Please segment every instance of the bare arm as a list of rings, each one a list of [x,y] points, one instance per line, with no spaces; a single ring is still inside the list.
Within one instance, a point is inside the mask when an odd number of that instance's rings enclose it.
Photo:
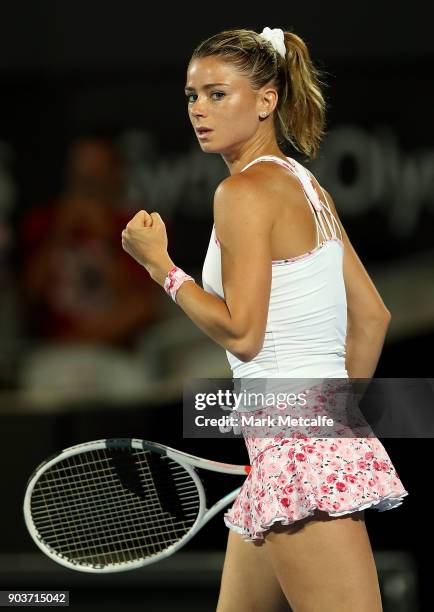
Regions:
[[[350,378],[371,378],[375,373],[383,347],[390,319],[390,317],[363,324],[354,323],[349,322],[346,344],[346,368]]]
[[[338,222],[341,229],[344,243],[344,254],[343,269],[347,301],[346,367],[350,378],[370,378],[374,375],[383,347],[388,327],[391,319],[391,315],[353,247],[338,216],[334,202],[329,193],[324,190],[329,205]]]
[[[250,177],[235,175],[225,179],[216,190],[214,201],[214,216],[216,232],[220,242],[222,267],[222,280],[225,298],[224,300],[205,291],[196,284],[189,282],[183,283],[177,293],[177,303],[195,324],[217,343],[243,361],[251,361],[262,348],[265,332],[271,286],[271,252],[270,241],[272,220],[266,196],[261,191],[261,187],[254,183]],[[171,262],[150,274],[162,286]]]

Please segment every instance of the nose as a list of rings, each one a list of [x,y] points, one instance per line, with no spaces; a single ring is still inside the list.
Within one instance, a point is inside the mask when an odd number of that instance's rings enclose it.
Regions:
[[[201,101],[200,103],[199,100],[199,96],[194,103],[190,106],[190,110],[193,116],[196,117],[202,117],[206,115],[205,104]]]

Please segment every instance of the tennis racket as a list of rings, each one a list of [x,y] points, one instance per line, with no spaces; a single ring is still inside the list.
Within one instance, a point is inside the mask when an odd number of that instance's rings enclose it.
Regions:
[[[249,474],[250,466],[227,464],[200,458],[163,445],[144,440],[119,438],[99,440],[72,446],[49,458],[38,466],[27,483],[24,501],[24,519],[30,535],[41,550],[53,560],[71,569],[96,573],[132,570],[170,556],[182,547],[213,517],[236,497],[241,487],[227,494],[208,509],[203,485],[195,468],[237,475]]]

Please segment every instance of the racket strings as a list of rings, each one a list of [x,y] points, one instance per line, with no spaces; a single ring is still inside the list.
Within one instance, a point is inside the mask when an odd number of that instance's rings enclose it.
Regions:
[[[57,543],[59,541],[57,537]],[[81,471],[80,469],[79,471]],[[51,487],[50,486],[50,488],[51,488]],[[125,528],[124,527],[124,529],[125,529]]]
[[[123,564],[160,553],[178,541],[190,530],[196,519],[200,508],[200,500],[197,488],[191,476],[181,465],[170,459],[149,451],[110,449],[94,449],[65,459],[54,465],[39,478],[33,491],[31,507],[33,521],[41,539],[57,554],[80,564],[88,563],[95,565]]]
[[[74,505],[74,509],[68,508],[60,509],[57,514],[58,521],[53,520],[52,516],[47,517],[47,513],[44,509],[37,511],[36,508],[43,506],[37,505],[33,506],[33,518],[38,517],[38,523],[40,527],[49,524],[54,528],[57,526],[56,532],[61,531],[65,520],[68,520],[69,528],[74,520],[80,525],[80,530],[84,532],[89,530],[81,524],[82,511],[90,508],[89,504],[84,501],[83,503],[78,503]],[[125,515],[124,510],[134,509],[134,504],[124,504],[120,510],[116,504],[102,503],[99,507],[111,513],[103,522],[95,518],[95,523],[103,524],[106,526],[111,525],[115,528],[120,518],[127,522],[134,520]],[[155,517],[155,513],[150,512],[149,510],[158,510],[160,507],[157,503],[151,506],[149,505],[140,512],[136,512],[134,518],[145,521],[154,517],[153,525],[165,524],[167,519],[164,517]],[[183,507],[186,512],[185,516],[196,516],[197,512],[187,512],[190,507],[195,508],[197,504],[197,487],[191,487],[187,491],[190,495],[184,497],[185,490],[180,496],[183,502]]]
[[[75,515],[78,519],[82,515],[82,511],[90,507],[89,503],[85,500],[76,503],[72,506],[68,508],[65,506],[59,506],[58,517],[64,519],[66,515],[72,520]],[[110,503],[106,496],[94,497],[92,501],[102,500],[99,507],[111,511],[112,516],[123,516],[124,509],[131,509],[135,508],[134,498],[131,504],[123,504],[121,508],[115,503]],[[46,522],[52,522],[52,517],[46,518],[47,514],[45,506],[36,504],[32,508],[32,513],[34,518],[39,517],[39,524]],[[183,508],[187,507],[189,503],[196,504],[196,494],[197,489],[191,487],[182,493],[180,497],[184,502]],[[143,518],[153,516],[150,510],[159,510],[161,507],[157,498],[153,505],[148,503],[140,514]],[[62,498],[59,494],[56,501],[63,502],[68,501],[67,494]],[[185,493],[191,493],[190,497],[184,497]],[[76,498],[71,497],[70,499],[76,501]]]
[[[94,479],[87,478],[83,485],[77,484],[73,489],[65,487],[72,482],[67,478],[56,479],[51,473],[45,482],[41,481],[39,484],[38,493],[33,496],[33,508],[34,514],[38,514],[38,501],[42,510],[39,512],[44,512],[45,507],[44,500],[47,494],[52,496],[53,501],[57,498],[63,501],[68,501],[68,496],[76,501],[77,493],[87,493],[92,492],[93,499],[98,498],[103,499],[108,502],[107,493],[117,491],[117,487]],[[196,491],[196,486],[192,481],[190,475],[178,477],[174,472],[173,480],[179,488],[183,485],[181,495],[188,493],[190,491]],[[159,495],[168,494],[173,491],[173,486],[167,486],[159,488]],[[142,482],[148,486],[153,483],[149,478],[144,477]],[[148,494],[148,500],[154,498],[159,504],[157,496]],[[82,505],[89,503],[83,498]],[[130,496],[134,496],[134,492],[129,492]],[[77,502],[76,507],[78,508],[81,504]],[[58,488],[60,484],[63,488]],[[125,492],[126,496],[129,493]]]

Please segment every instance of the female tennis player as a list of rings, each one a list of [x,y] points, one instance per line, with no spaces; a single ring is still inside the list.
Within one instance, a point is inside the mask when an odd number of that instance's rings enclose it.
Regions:
[[[294,33],[266,27],[261,34],[243,29],[224,31],[205,40],[194,51],[187,69],[186,92],[189,117],[203,152],[221,155],[230,173],[217,187],[214,199],[214,224],[203,269],[203,289],[170,259],[165,224],[157,212],[139,211],[122,232],[122,247],[141,264],[200,329],[225,349],[235,378],[266,377],[371,378],[375,372],[391,316],[349,240],[338,215],[332,198],[305,167],[281,151],[289,144],[309,159],[315,159],[325,127],[325,105],[320,71],[314,66],[305,43]],[[379,612],[382,608],[378,578],[363,513],[366,507],[384,511],[400,505],[407,494],[385,449],[377,438],[245,437],[252,469],[233,505],[225,514],[225,524],[230,527],[217,612],[275,612],[288,602],[295,612]]]

